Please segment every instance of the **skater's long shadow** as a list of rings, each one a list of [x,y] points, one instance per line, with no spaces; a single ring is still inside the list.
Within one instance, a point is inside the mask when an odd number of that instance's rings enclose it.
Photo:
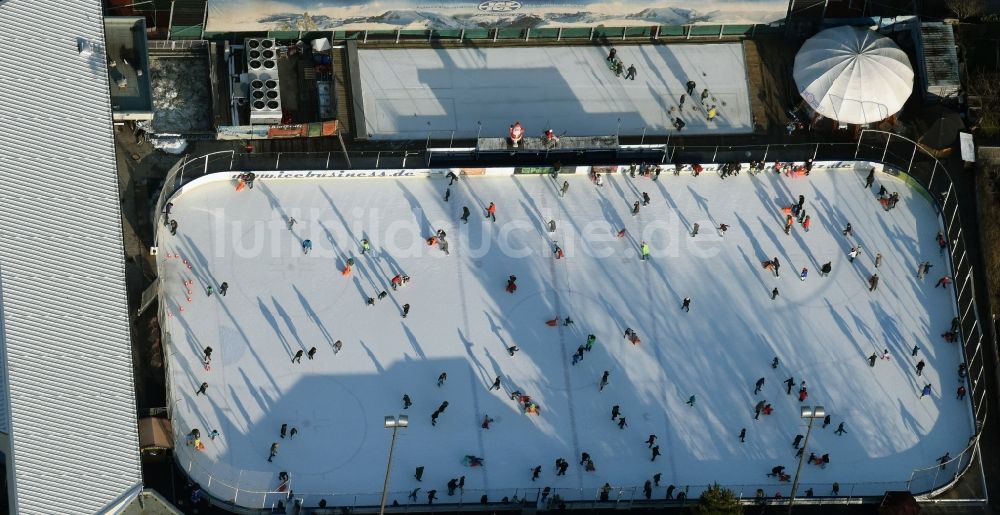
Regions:
[[[710,217],[708,202],[707,198],[700,195],[696,192],[692,186],[688,185],[687,189],[699,207],[701,208],[705,215]]]
[[[494,358],[488,348],[483,348],[487,359],[488,359],[493,370],[493,377],[488,376],[484,382],[486,387],[488,388],[492,386],[492,382],[494,377],[498,376],[503,377],[503,372],[502,368],[498,362]],[[503,380],[500,384],[503,385]]]
[[[325,188],[318,188],[328,203],[334,215],[338,218],[341,225],[345,230],[347,238],[352,242],[359,241],[355,236],[350,225],[344,217],[339,208]],[[341,253],[339,249],[337,253]]]
[[[291,318],[281,305],[276,298],[272,296],[271,300],[275,311],[282,319],[288,328],[289,331],[295,339],[299,346],[304,348],[304,346],[296,328]]]
[[[333,343],[334,339],[320,319],[319,317],[308,301],[298,288],[297,286],[293,286],[293,290],[296,294],[307,315],[316,325],[328,343]]]
[[[499,326],[491,313],[487,311],[484,311],[490,325],[490,329],[496,336],[498,340],[503,347],[505,351],[510,346],[507,341],[504,337],[500,326]]]
[[[404,181],[394,181],[396,185],[401,191],[410,206],[421,235],[431,235],[435,230],[426,215],[420,203],[409,189],[404,186]]]
[[[519,202],[526,213],[533,218],[535,226],[540,234],[544,234],[546,222],[545,221],[545,215],[538,206],[535,200],[535,195],[529,194],[519,178],[515,177],[513,182],[521,194],[523,199]]]
[[[760,245],[758,238],[752,236],[753,234],[751,227],[745,221],[744,217],[737,217],[737,220],[744,235],[748,236],[748,240],[752,246],[754,255],[754,257],[758,259],[758,263],[770,258]],[[756,272],[756,266],[752,266],[751,269]],[[742,250],[742,246],[738,247]]]
[[[288,220],[290,216],[281,204],[279,199],[275,195],[268,184],[265,182],[258,181],[259,189],[267,198],[272,210],[278,212],[282,220]]]
[[[327,226],[325,222],[319,220],[319,225],[323,230],[325,234],[327,242],[329,243],[335,254],[338,258],[344,255],[344,253],[340,247],[337,242],[338,240],[334,232]]]
[[[921,435],[926,433],[927,429],[921,426],[921,424],[914,418],[901,399],[897,399],[898,407],[898,412],[900,415],[905,426],[912,435]]]
[[[473,350],[473,344],[465,335],[461,329],[457,329],[458,336],[467,354],[469,359],[475,366],[481,382],[484,382],[488,380],[492,381],[492,378],[489,378],[489,373],[482,363],[474,353]]]
[[[253,380],[246,374],[245,370],[241,367],[239,372],[247,391],[253,396],[262,412],[267,413],[270,408],[270,403],[261,394],[259,384]],[[252,425],[252,419],[244,407],[240,404],[239,409],[246,419],[245,423],[249,426]],[[237,392],[234,388],[230,387],[231,393],[230,398],[238,403],[242,393]]]
[[[229,397],[231,404],[235,406],[242,418],[242,423],[244,427],[248,428],[253,425],[253,418],[247,410],[240,397],[242,393],[236,389],[233,385],[228,385],[229,391]],[[243,369],[240,369],[240,373],[247,387],[247,391],[251,391],[256,399],[257,393],[254,384],[250,382]],[[235,430],[235,427],[230,427],[231,430]],[[259,405],[261,399],[257,399]],[[219,418],[225,420],[224,416]],[[225,428],[222,433],[225,434]]]
[[[757,217],[757,220],[760,224],[762,229],[766,234],[776,249],[776,255],[780,255],[783,259],[785,263],[791,265],[791,259],[789,258],[784,245],[777,236],[774,230],[759,217]]]
[[[883,333],[884,339],[894,355],[899,356],[907,356],[911,349],[908,342],[901,333],[894,317],[885,311],[880,301],[872,300],[869,303],[878,320]]]
[[[780,210],[781,206],[779,205],[780,201],[770,198],[767,192],[762,189],[758,188],[757,192],[757,196],[760,201],[766,208],[766,212],[772,215],[775,224],[780,225],[784,222],[784,218],[782,215]]]
[[[369,357],[376,368],[379,375],[386,373],[384,368],[372,351],[365,343],[363,340],[359,340],[360,345],[365,351]]]
[[[281,330],[276,319],[259,296],[257,299],[259,309],[262,315],[274,331],[280,342],[290,356],[292,353],[291,347],[287,339]]]
[[[355,286],[359,294],[359,298],[363,305],[367,305],[367,298],[369,298],[369,293],[365,291],[361,283],[361,279],[357,276],[352,278],[352,282]],[[374,298],[377,294],[377,292],[373,292],[370,297]]]
[[[672,210],[676,214],[678,218],[681,222],[682,226],[687,227],[691,227],[691,223],[681,210],[673,199],[673,196],[669,192],[665,192],[665,200]]]
[[[883,347],[873,344],[876,340],[875,336],[870,327],[855,313],[851,311],[850,315],[858,331],[862,333],[863,337],[862,339],[872,343],[874,349],[881,351]]]
[[[422,349],[417,338],[406,324],[401,323],[401,326],[416,354],[422,359],[427,359],[426,355]]]
[[[869,351],[873,350],[873,347],[866,349],[862,348],[858,340],[854,335],[846,320],[829,301],[829,299],[823,299],[823,301],[826,305],[826,309],[830,314],[845,338],[853,343],[854,345],[862,355],[867,356]]]

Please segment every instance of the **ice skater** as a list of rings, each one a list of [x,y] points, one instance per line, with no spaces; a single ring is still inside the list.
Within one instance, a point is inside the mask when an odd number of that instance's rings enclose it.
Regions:
[[[603,391],[604,388],[608,385],[609,379],[609,371],[604,371],[600,382],[599,391]]]
[[[653,446],[651,451],[652,455],[651,461],[655,461],[655,458],[660,455],[661,455],[660,451],[660,447],[658,445],[654,446]]]
[[[410,310],[410,304],[407,303],[402,306],[402,318],[407,318],[408,314]]]
[[[508,347],[505,349],[512,358],[516,352],[520,350],[516,345]]]
[[[872,186],[874,182],[875,178],[875,168],[871,168],[869,173],[866,178],[864,188],[869,190]]]
[[[304,254],[308,254],[312,249],[313,245],[311,240],[309,239],[305,239],[302,243],[302,249]]]
[[[404,394],[403,398],[402,398],[404,406],[403,409],[410,409],[408,408],[412,406],[411,398],[408,394]]]
[[[560,197],[564,197],[569,188],[569,184],[568,181],[564,181],[561,188],[560,189]]]
[[[468,224],[468,219],[470,215],[470,211],[468,207],[467,206],[463,206],[462,211],[462,215],[459,219],[464,223]]]
[[[279,444],[275,441],[270,447],[268,462],[272,462],[273,458],[278,454],[278,450]]]
[[[335,355],[339,353],[343,346],[342,340],[338,340],[333,343],[333,350]]]
[[[222,282],[220,286],[219,287],[219,294],[225,297],[229,287],[228,282]]]
[[[842,231],[842,235],[846,237],[850,237],[853,236],[853,228],[851,223],[847,223],[846,228]]]
[[[794,377],[790,377],[783,382],[786,386],[786,394],[790,396],[791,389],[794,385],[795,381],[794,382]]]
[[[312,347],[308,350],[307,355],[308,360],[313,360],[315,355],[317,351],[317,347]]]
[[[494,202],[490,202],[488,206],[485,209],[486,214],[485,219],[492,219],[492,222],[496,223],[496,206]]]
[[[496,390],[500,390],[501,386],[501,377],[497,376],[494,381],[492,385],[489,389],[489,391]]]
[[[442,372],[439,376],[437,380],[437,386],[439,387],[443,386],[447,379],[447,374],[446,372]]]
[[[625,75],[624,79],[629,80],[629,79],[634,81],[635,80],[636,72],[637,71],[634,65],[635,64],[630,64],[630,66],[628,67],[626,75]]]
[[[612,407],[611,420],[613,421],[617,419],[619,417],[620,413],[620,406],[618,405],[613,405]]]
[[[877,289],[879,281],[879,277],[877,273],[872,275],[869,279],[869,292],[873,292]]]
[[[196,396],[198,395],[205,394],[207,397],[207,390],[208,386],[209,386],[207,382],[203,382],[199,387],[199,388],[196,392]]]
[[[634,217],[635,216],[639,213],[640,207],[640,200],[639,202],[638,200],[634,202],[631,213]]]
[[[860,244],[855,246],[854,245],[848,255],[849,257],[849,262],[853,263],[853,261],[857,258],[860,253],[861,248]]]
[[[681,308],[688,312],[690,311],[691,298],[686,296],[683,300]]]
[[[301,357],[303,356],[304,352],[303,350],[299,349],[294,355],[292,359],[291,360],[292,363],[301,363]]]
[[[693,237],[697,236],[700,227],[699,223],[694,223],[690,234],[692,238]]]
[[[532,480],[533,482],[537,480],[540,476],[541,470],[542,469],[541,465],[539,465],[531,469],[532,475]]]
[[[650,248],[647,242],[643,241],[640,248],[641,250],[641,260],[645,261],[649,259],[650,255]]]
[[[927,382],[922,389],[920,397],[921,398],[925,397],[923,396],[931,395],[932,389],[931,384]]]
[[[754,395],[757,395],[762,389],[765,383],[765,379],[766,378],[762,377],[757,380],[755,384]]]
[[[925,362],[921,359],[915,366],[917,376],[921,376],[923,370],[925,366]]]
[[[742,428],[739,434],[740,443],[745,443],[746,429],[747,428]]]

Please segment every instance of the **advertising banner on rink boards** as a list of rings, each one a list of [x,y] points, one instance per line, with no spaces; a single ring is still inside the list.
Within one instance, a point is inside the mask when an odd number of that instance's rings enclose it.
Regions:
[[[207,32],[274,31],[470,29],[501,28],[584,27],[610,27],[703,24],[767,24],[783,19],[787,9],[788,0],[708,0],[696,2],[689,0],[622,0],[614,3],[597,0],[446,0],[431,4],[415,0],[349,0],[333,2],[326,0],[212,0],[209,4]]]

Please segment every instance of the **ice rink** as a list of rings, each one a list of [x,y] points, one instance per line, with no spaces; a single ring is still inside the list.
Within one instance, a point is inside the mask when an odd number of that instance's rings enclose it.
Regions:
[[[397,435],[389,500],[407,504],[407,492],[419,486],[418,503],[434,488],[441,503],[517,496],[534,500],[545,485],[567,499],[594,499],[605,481],[638,499],[644,482],[661,472],[655,500],[673,483],[693,497],[714,480],[749,498],[757,487],[788,497],[790,485],[764,476],[777,464],[796,470],[792,438],[807,431],[799,416],[798,384],[807,381],[809,405],[824,405],[833,425],[814,428],[808,451],[831,456],[829,466],[804,465],[799,494],[828,495],[834,482],[853,496],[905,488],[915,468],[932,467],[939,456],[961,452],[973,431],[968,398],[956,401],[961,350],[940,338],[954,316],[953,293],[934,284],[950,267],[937,249],[938,218],[927,199],[900,179],[879,172],[874,190],[862,189],[867,167],[816,170],[807,178],[788,178],[771,172],[720,179],[717,174],[664,173],[658,181],[615,173],[598,188],[585,175],[461,178],[445,203],[446,178],[322,179],[259,179],[253,188],[237,193],[227,175],[200,179],[172,199],[178,234],[161,231],[159,252],[178,463],[211,494],[247,506],[272,505],[287,494],[261,494],[277,489],[280,470],[291,474],[290,489],[308,505],[378,505],[390,439],[383,416],[408,413],[411,424]],[[798,224],[785,236],[781,209],[802,194],[812,223],[808,233]],[[902,196],[896,209],[884,212],[874,196],[880,184]],[[509,396],[516,389],[538,402],[540,415],[525,414]],[[450,256],[423,241],[438,228],[446,231]],[[575,366],[570,359],[589,334],[597,336],[596,346]],[[205,448],[200,452],[185,444],[184,433],[199,428]],[[877,291],[867,291],[876,253],[882,254]],[[448,497],[445,484],[464,475],[464,494]],[[779,278],[761,267],[761,262],[777,255],[782,263]],[[653,462],[645,440],[654,433],[663,454]],[[316,346],[316,357],[292,364],[293,353]],[[612,405],[619,405],[628,425],[622,430],[611,418]],[[775,410],[754,420],[754,405],[763,399]],[[935,266],[923,282],[914,273],[923,259]],[[214,348],[211,370],[204,369],[200,355],[206,345]],[[412,278],[395,292],[388,280],[399,272]],[[498,206],[496,223],[484,219],[483,208],[492,201]],[[567,475],[556,477],[554,463],[560,456],[570,463]],[[587,472],[579,464],[583,451],[591,455],[597,471]],[[910,485],[916,493],[931,488],[927,473]],[[485,467],[464,467],[465,455],[484,457]],[[862,244],[862,256],[851,264],[846,254],[854,243]],[[652,200],[633,217],[632,206],[647,191]],[[546,319],[571,316],[573,325],[549,327]],[[281,424],[298,429],[295,439],[278,437]],[[640,334],[639,346],[622,338],[625,327]],[[433,427],[430,416],[444,400],[450,403]],[[641,241],[651,244],[651,260],[640,261]],[[868,356],[885,350],[891,355],[869,367]],[[340,273],[348,256],[356,263],[349,278]],[[554,239],[567,253],[561,260],[551,256]],[[368,307],[365,301],[385,289],[389,296]],[[510,274],[517,275],[517,292],[504,291]],[[458,220],[464,205],[472,210],[468,225]],[[819,276],[820,265],[832,261],[830,277]],[[359,252],[362,237],[373,243],[369,254]],[[599,379],[607,369],[610,384],[599,392]],[[788,396],[782,382],[791,376],[796,386]],[[281,443],[277,456],[268,463],[269,446]],[[679,309],[684,296],[692,299],[690,313]],[[540,479],[532,483],[530,468],[543,467]],[[934,393],[921,399],[919,390],[929,382]],[[927,365],[919,378],[913,366],[921,358]],[[413,478],[417,466],[426,467],[421,484]],[[752,391],[760,377],[767,379],[760,395]],[[494,419],[488,431],[480,427],[485,415]],[[564,180],[570,185],[563,199],[557,190]],[[499,391],[489,389],[497,375],[503,380]],[[311,254],[302,253],[305,238],[313,243]],[[444,386],[435,385],[440,372],[448,372]],[[195,395],[202,381],[208,383],[206,395]],[[849,221],[855,236],[840,234]],[[414,404],[403,411],[404,393]],[[724,238],[714,227],[728,224]],[[847,434],[833,434],[842,421]]]
[[[376,139],[443,139],[455,138],[504,137],[513,121],[521,121],[530,137],[549,129],[572,136],[664,134],[673,130],[673,120],[678,117],[686,123],[683,134],[719,134],[750,133],[753,129],[743,47],[739,43],[619,46],[616,53],[626,69],[633,63],[637,71],[635,81],[615,76],[607,64],[608,46],[376,50],[359,50],[364,111],[369,137]],[[682,108],[679,104],[689,79],[696,82],[695,95],[688,95]],[[718,115],[711,123],[706,118],[706,106],[716,105]],[[704,88],[711,92],[704,107],[700,98]]]

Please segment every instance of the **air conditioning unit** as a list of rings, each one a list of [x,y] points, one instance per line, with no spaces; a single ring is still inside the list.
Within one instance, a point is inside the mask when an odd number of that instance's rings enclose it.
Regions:
[[[246,38],[244,48],[247,61],[247,73],[250,85],[249,89],[250,117],[251,124],[281,124],[281,107],[280,88],[277,61],[277,47],[275,39],[259,38]]]

